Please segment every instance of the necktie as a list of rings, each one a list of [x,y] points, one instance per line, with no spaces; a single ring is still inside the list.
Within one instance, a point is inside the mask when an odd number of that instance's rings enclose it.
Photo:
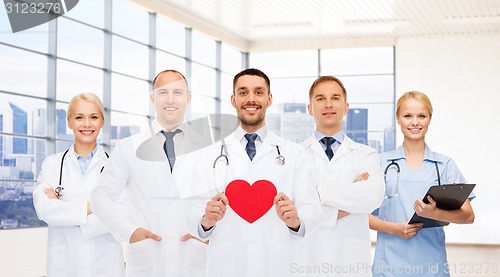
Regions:
[[[246,151],[251,161],[254,157],[256,153],[255,141],[258,136],[257,134],[253,133],[251,134],[246,134],[244,135],[247,140],[246,149]]]
[[[324,137],[320,140],[326,147],[325,153],[330,161],[334,155],[331,146],[336,140],[334,138],[330,137]]]
[[[178,133],[182,132],[181,130],[177,129],[176,131],[170,132],[162,130],[162,134],[164,135],[166,139],[164,143],[163,148],[169,162],[171,173],[176,159],[175,154],[173,137]]]

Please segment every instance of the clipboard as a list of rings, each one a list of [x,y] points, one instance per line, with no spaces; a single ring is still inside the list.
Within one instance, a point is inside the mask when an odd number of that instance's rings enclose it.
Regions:
[[[472,191],[477,184],[446,184],[448,185],[432,186],[430,187],[423,199],[424,203],[428,204],[427,196],[431,196],[436,202],[437,208],[444,210],[453,210],[461,208],[461,207]],[[445,226],[449,225],[449,222],[447,222],[421,217],[414,213],[408,224],[417,223],[424,223],[423,228]]]

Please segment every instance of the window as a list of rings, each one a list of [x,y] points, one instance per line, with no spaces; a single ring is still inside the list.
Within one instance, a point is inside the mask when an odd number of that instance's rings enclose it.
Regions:
[[[181,56],[185,56],[185,50],[186,32],[184,27],[168,19],[161,16],[157,16],[156,37],[156,42],[157,48]]]
[[[58,56],[94,66],[101,67],[103,62],[104,40],[104,34],[101,30],[84,25],[65,18],[58,18],[58,33],[57,37],[58,47]]]
[[[0,11],[0,41],[8,44],[41,52],[47,52],[48,48],[48,24],[43,24],[27,30],[13,34],[10,28],[10,24],[6,11],[5,13],[3,8]],[[4,57],[10,57],[7,55],[2,55],[2,59]]]
[[[113,36],[112,41],[112,63],[113,71],[139,77],[144,79],[148,79],[148,48],[145,46],[140,44],[117,36]]]
[[[347,100],[350,106],[343,125],[344,132],[355,141],[371,146],[380,152],[394,149],[395,140],[394,131],[394,74],[393,47],[378,48],[333,49],[317,51],[283,51],[268,53],[254,53],[250,55],[250,65],[264,71],[271,78],[271,91],[273,95],[273,104],[268,110],[267,120],[271,130],[293,141],[300,142],[308,137],[314,130],[314,119],[307,114],[306,106],[309,102],[308,94],[310,86],[320,73],[317,64],[321,65],[321,75],[333,75],[339,78],[344,84],[348,93]],[[293,67],[286,67],[291,60],[299,66]]]
[[[191,91],[195,94],[201,94],[207,96],[215,97],[215,71],[214,69],[203,66],[196,64],[192,64],[192,75],[190,79]]]
[[[57,96],[58,100],[69,102],[76,94],[84,92],[91,92],[97,94],[102,100],[103,94],[103,77],[102,70],[62,60],[57,60]]]
[[[283,77],[289,77],[318,76],[318,57],[317,50],[308,50],[306,51],[278,51],[274,52],[252,53],[250,55],[250,66],[261,70],[267,74],[270,78]]]
[[[233,74],[222,73],[221,78],[221,113],[224,114],[231,114],[236,115],[236,112],[234,107],[232,106],[231,101],[231,96],[233,92],[232,90],[233,88],[233,78],[236,73],[237,75],[238,70],[237,72]]]
[[[164,70],[169,69],[174,69],[180,72],[184,75],[185,75],[186,61],[184,58],[177,57],[177,56],[166,53],[162,51],[157,51],[156,54],[156,71],[154,72],[158,73]]]
[[[148,83],[144,81],[116,74],[112,74],[112,85],[111,96],[112,100],[111,105],[112,110],[126,112],[134,114],[147,115],[149,110],[149,96],[150,92]]]
[[[242,62],[242,52],[234,48],[223,43],[222,42],[221,51],[221,67],[222,71],[227,72],[232,72],[236,73],[242,70],[241,62]]]
[[[47,60],[46,56],[13,48],[8,46],[0,45],[0,50],[2,61],[0,64],[0,90],[19,93],[34,96],[39,96],[44,97],[46,94],[47,75],[46,77]]]
[[[83,1],[79,1],[77,5],[69,12],[64,16],[75,19],[100,28],[104,28],[104,5],[105,1],[99,0],[87,0]]]
[[[149,43],[148,33],[149,34],[148,28],[148,24],[149,20],[147,11],[141,9],[134,5],[123,0],[114,0],[112,3],[113,9],[112,20],[113,28],[113,32],[122,36],[138,41],[142,43]]]
[[[321,75],[356,75],[389,74],[393,74],[394,69],[393,52],[393,47],[382,47],[380,48],[363,48],[341,49],[333,49],[321,50]]]
[[[118,140],[128,137],[139,132],[143,130],[148,130],[149,126],[148,119],[143,116],[138,116],[125,113],[115,112],[111,112],[111,144],[115,145]]]
[[[215,48],[216,44],[215,41],[200,33],[193,30],[192,35],[192,57],[193,61],[207,65],[215,68],[215,60],[216,62],[215,53]]]

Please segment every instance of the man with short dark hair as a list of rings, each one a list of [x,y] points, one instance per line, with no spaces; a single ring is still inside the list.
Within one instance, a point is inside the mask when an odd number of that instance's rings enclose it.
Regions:
[[[198,233],[201,238],[210,238],[207,262],[207,276],[289,276],[291,264],[295,255],[295,239],[304,237],[315,230],[320,218],[320,207],[315,188],[312,184],[309,166],[303,163],[304,150],[298,145],[275,135],[267,128],[265,118],[267,109],[272,103],[269,78],[259,69],[247,69],[234,76],[231,102],[241,123],[234,133],[225,138],[225,146],[229,162],[227,168],[230,184],[227,188],[219,188],[219,192],[200,210],[192,224],[198,226]],[[270,201],[267,210],[255,218],[249,219],[244,212],[260,209],[260,195],[238,197],[239,189],[250,191],[258,188],[275,189],[273,194],[262,202]],[[218,155],[219,144],[213,154],[214,158]]]

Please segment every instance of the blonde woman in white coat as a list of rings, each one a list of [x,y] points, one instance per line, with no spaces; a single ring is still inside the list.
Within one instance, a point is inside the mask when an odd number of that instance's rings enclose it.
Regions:
[[[73,130],[75,142],[68,150],[47,157],[42,166],[33,195],[34,206],[39,218],[48,224],[48,243],[46,269],[47,276],[124,276],[124,261],[121,245],[98,220],[92,213],[92,208],[89,203],[90,194],[107,159],[107,155],[101,146],[97,146],[96,140],[104,123],[104,107],[98,96],[90,93],[76,95],[69,103],[67,115],[67,123],[69,128]]]

